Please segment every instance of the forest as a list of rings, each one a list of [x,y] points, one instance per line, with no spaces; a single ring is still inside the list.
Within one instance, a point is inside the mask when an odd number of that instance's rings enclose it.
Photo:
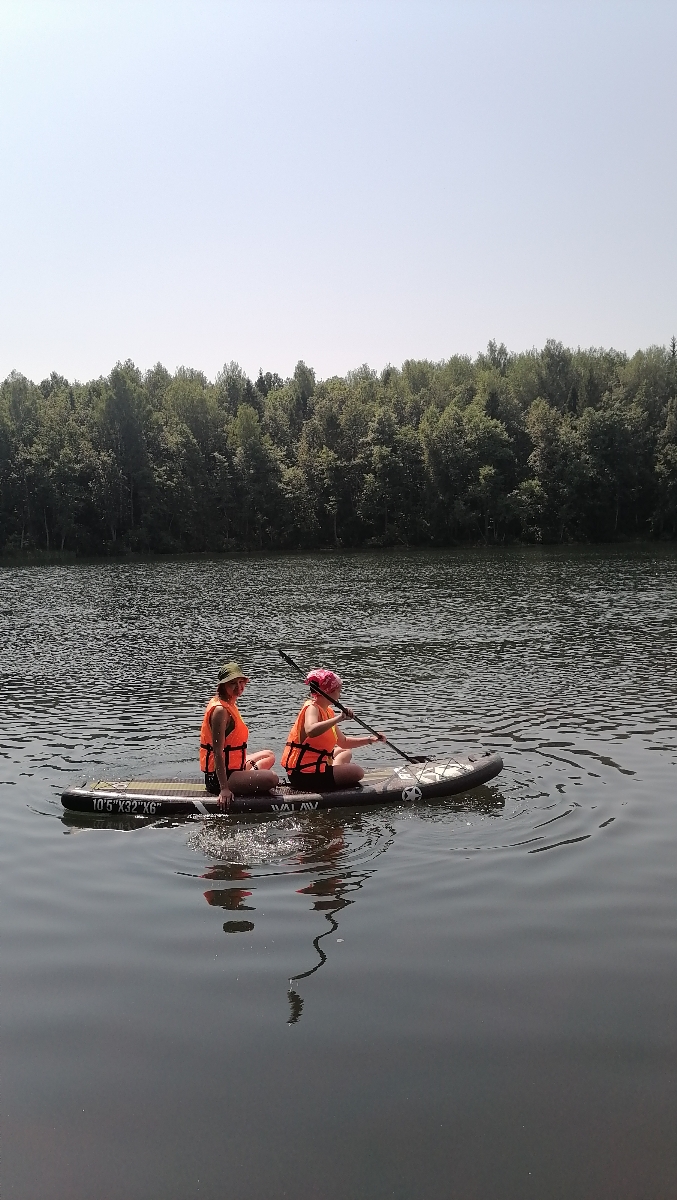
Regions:
[[[677,346],[674,336],[669,345],[628,354],[605,349],[571,350],[552,340],[541,349],[516,354],[493,342],[478,357],[455,356],[440,362],[410,360],[378,373],[367,366],[320,382],[302,361],[289,379],[262,370],[254,382],[232,362],[211,383],[201,371],[180,367],[173,375],[160,364],[143,374],[131,361],[116,365],[109,375],[86,383],[71,382],[55,373],[37,385],[14,371],[0,386],[0,554],[57,551],[96,555],[428,544],[597,541],[637,538],[674,538],[677,534]]]

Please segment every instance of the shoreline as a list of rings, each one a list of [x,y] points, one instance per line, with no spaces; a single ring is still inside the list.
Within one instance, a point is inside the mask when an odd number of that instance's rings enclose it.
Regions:
[[[530,552],[543,551],[587,550],[605,547],[623,548],[636,547],[669,547],[677,545],[677,539],[664,536],[660,538],[620,538],[610,541],[526,542],[515,540],[498,543],[473,542],[467,541],[441,545],[423,544],[360,545],[331,547],[323,546],[293,550],[278,548],[253,549],[246,548],[217,551],[126,551],[114,554],[82,555],[74,551],[25,550],[10,554],[0,554],[0,568],[10,568],[34,566],[85,565],[144,562],[191,561],[199,560],[214,561],[259,558],[300,558],[317,555],[343,557],[377,553],[389,556],[405,553],[414,555],[463,550],[497,552],[520,550]]]

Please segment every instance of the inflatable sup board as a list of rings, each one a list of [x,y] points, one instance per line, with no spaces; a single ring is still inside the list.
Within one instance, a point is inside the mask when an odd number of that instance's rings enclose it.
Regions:
[[[494,778],[502,770],[503,762],[499,753],[479,752],[427,763],[367,770],[361,782],[355,786],[321,793],[298,791],[283,783],[271,791],[245,796],[235,794],[228,811],[232,813],[271,813],[309,811],[342,807],[362,807],[394,802],[414,802],[466,792]],[[223,814],[215,797],[206,791],[202,776],[185,779],[171,778],[84,781],[81,785],[67,788],[61,796],[63,806],[71,812],[143,817],[181,815],[189,816]]]

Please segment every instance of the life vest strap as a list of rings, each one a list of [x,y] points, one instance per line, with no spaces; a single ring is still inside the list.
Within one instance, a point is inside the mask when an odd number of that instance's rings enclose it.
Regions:
[[[324,748],[318,748],[310,745],[305,742],[300,743],[291,740],[286,743],[281,765],[288,769],[302,772],[306,769],[308,773],[323,770],[322,761],[331,759],[333,752]],[[299,751],[296,761],[290,768],[288,761],[289,755],[294,749]],[[305,769],[302,765],[304,756],[309,754],[315,756],[313,761]]]
[[[229,773],[234,770],[244,770],[246,763],[246,757],[247,743],[243,743],[235,746],[224,746],[224,752],[226,769]],[[230,761],[230,756],[239,753],[240,755],[240,760],[239,765],[231,766]]]
[[[210,769],[209,764],[210,754],[213,758],[213,748],[211,744],[200,742],[200,749],[206,751],[205,772],[209,772]]]
[[[226,769],[229,773],[235,770],[240,770],[244,769],[246,762],[246,755],[247,743],[243,743],[235,746],[224,745],[224,756]],[[206,765],[205,770],[209,773],[209,761],[210,755],[215,760],[213,746],[208,743],[200,743],[200,748],[207,752]],[[239,765],[235,766],[230,766],[230,755],[240,753],[241,759]]]

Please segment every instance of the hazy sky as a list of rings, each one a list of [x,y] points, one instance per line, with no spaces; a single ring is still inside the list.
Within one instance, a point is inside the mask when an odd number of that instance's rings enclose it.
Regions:
[[[572,345],[603,345],[631,351],[677,334],[677,4],[612,0],[513,2],[399,0],[134,0],[130,3],[0,0],[0,378],[14,368],[37,380],[54,370],[80,380],[108,372],[118,359],[199,367],[212,377],[225,361],[236,360],[253,376],[260,367],[287,375],[301,357],[323,377],[367,363],[377,368],[411,357],[443,358],[457,352],[477,353],[492,337],[517,351],[554,337]]]

